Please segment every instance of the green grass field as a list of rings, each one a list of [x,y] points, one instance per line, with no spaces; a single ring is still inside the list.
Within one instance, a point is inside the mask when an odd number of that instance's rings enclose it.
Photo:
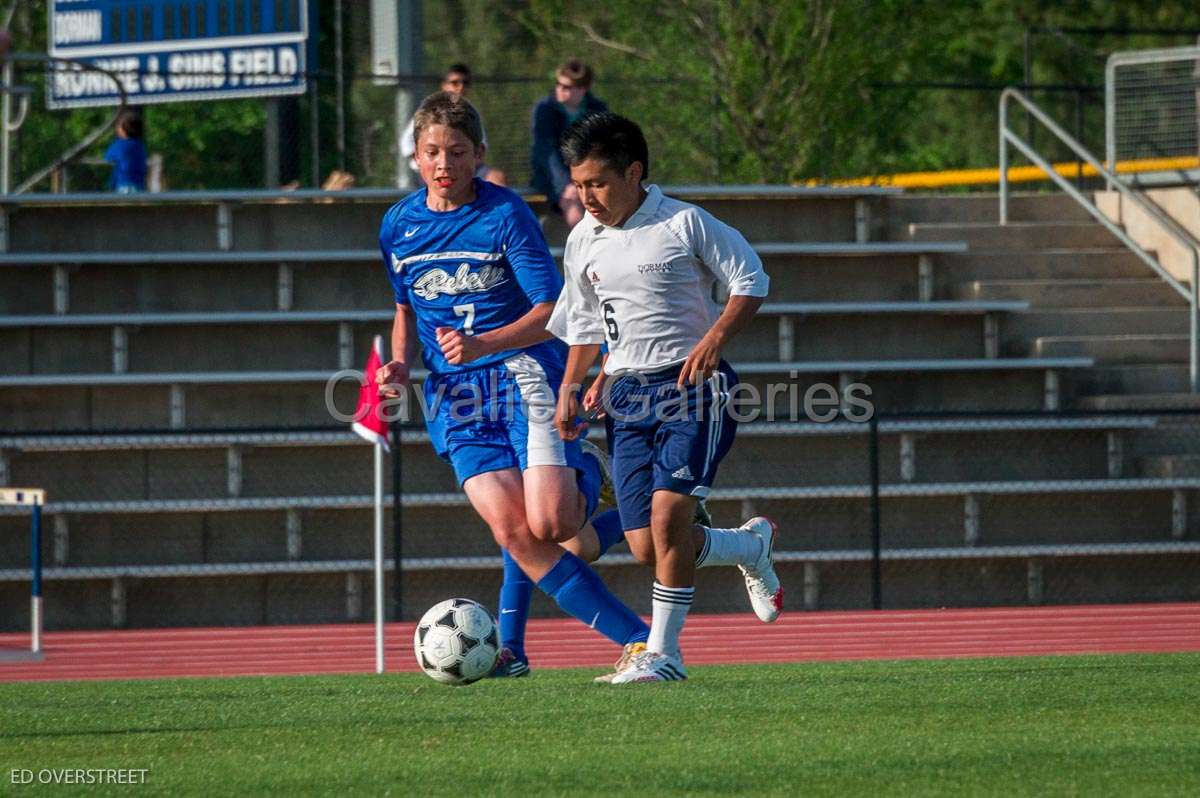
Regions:
[[[695,667],[690,682],[619,688],[589,683],[594,670],[540,671],[526,679],[449,689],[419,675],[0,684],[0,794],[93,793],[97,788],[10,785],[12,768],[147,768],[146,787],[109,787],[172,794],[549,795],[911,795],[915,794],[1200,795],[1200,654]]]

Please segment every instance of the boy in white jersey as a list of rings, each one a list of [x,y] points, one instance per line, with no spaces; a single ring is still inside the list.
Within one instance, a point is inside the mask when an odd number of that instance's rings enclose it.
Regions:
[[[556,424],[563,439],[574,440],[580,432],[576,419],[580,386],[603,343],[607,343],[605,407],[613,426],[613,468],[621,520],[631,549],[640,562],[654,565],[653,617],[648,645],[611,679],[615,683],[686,679],[678,639],[694,593],[695,567],[736,564],[743,571],[754,610],[762,621],[773,622],[781,611],[783,593],[771,562],[776,526],[767,518],[753,518],[739,529],[713,529],[692,524],[696,502],[708,495],[719,463],[732,445],[736,424],[729,412],[729,389],[738,379],[721,355],[722,346],[751,320],[767,294],[769,281],[758,256],[739,233],[695,206],[664,197],[658,187],[641,185],[648,174],[648,148],[637,124],[609,113],[591,116],[570,127],[560,146],[587,213],[570,234],[564,257],[565,284],[547,328],[571,346],[558,398]],[[718,283],[731,297],[723,309],[713,299]]]

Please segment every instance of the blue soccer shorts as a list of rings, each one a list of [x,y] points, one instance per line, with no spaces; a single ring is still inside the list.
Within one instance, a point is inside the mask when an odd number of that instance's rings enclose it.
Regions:
[[[426,424],[436,453],[453,467],[459,485],[482,473],[512,468],[524,469],[544,465],[568,466],[576,470],[578,484],[588,503],[587,514],[590,518],[598,500],[601,476],[594,459],[583,454],[578,441],[562,441],[553,422],[562,367],[552,362],[544,362],[526,352],[509,358],[499,364],[456,373],[427,377],[423,387],[426,403]]]
[[[650,526],[652,494],[659,489],[702,498],[708,495],[721,461],[731,448],[736,432],[737,421],[730,413],[730,390],[737,382],[737,376],[728,363],[722,361],[717,372],[700,385],[686,385],[681,389],[676,385],[681,366],[649,374],[629,374],[616,378],[609,389],[608,412],[611,419],[611,446],[615,487],[623,528],[628,531]]]

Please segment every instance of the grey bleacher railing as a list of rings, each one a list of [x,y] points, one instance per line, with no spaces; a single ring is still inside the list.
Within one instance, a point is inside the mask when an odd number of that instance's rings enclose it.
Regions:
[[[1074,138],[1017,89],[1009,87],[1002,92],[999,103],[999,218],[1001,226],[1008,224],[1008,144],[1012,145],[1047,174],[1049,178],[1111,232],[1123,244],[1190,303],[1190,343],[1189,366],[1190,388],[1193,393],[1200,392],[1200,243],[1181,225],[1135,191],[1131,190]],[[1140,245],[1120,226],[1108,218],[1096,205],[1057,171],[1008,125],[1008,107],[1010,100],[1016,100],[1032,118],[1038,121],[1108,181],[1110,186],[1156,221],[1168,235],[1190,253],[1192,263],[1190,287],[1169,273],[1154,256]]]
[[[14,206],[90,204],[120,205],[199,204],[315,201],[323,203],[397,200],[411,192],[396,188],[355,188],[333,191],[315,189],[279,190],[220,190],[174,191],[121,195],[105,192],[28,194],[0,196],[0,206]],[[763,199],[879,197],[903,193],[901,188],[875,186],[853,187],[821,186],[742,185],[682,185],[661,187],[665,194],[685,199],[706,198],[748,198]],[[544,199],[532,189],[521,187],[511,190],[531,200]]]

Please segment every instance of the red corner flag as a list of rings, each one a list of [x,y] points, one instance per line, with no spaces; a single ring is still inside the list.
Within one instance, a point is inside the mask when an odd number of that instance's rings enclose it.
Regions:
[[[389,448],[388,426],[382,415],[383,408],[378,386],[376,382],[376,372],[382,368],[382,336],[376,336],[370,355],[364,370],[364,383],[361,388],[355,414],[356,421],[352,424],[352,430],[370,443]]]

